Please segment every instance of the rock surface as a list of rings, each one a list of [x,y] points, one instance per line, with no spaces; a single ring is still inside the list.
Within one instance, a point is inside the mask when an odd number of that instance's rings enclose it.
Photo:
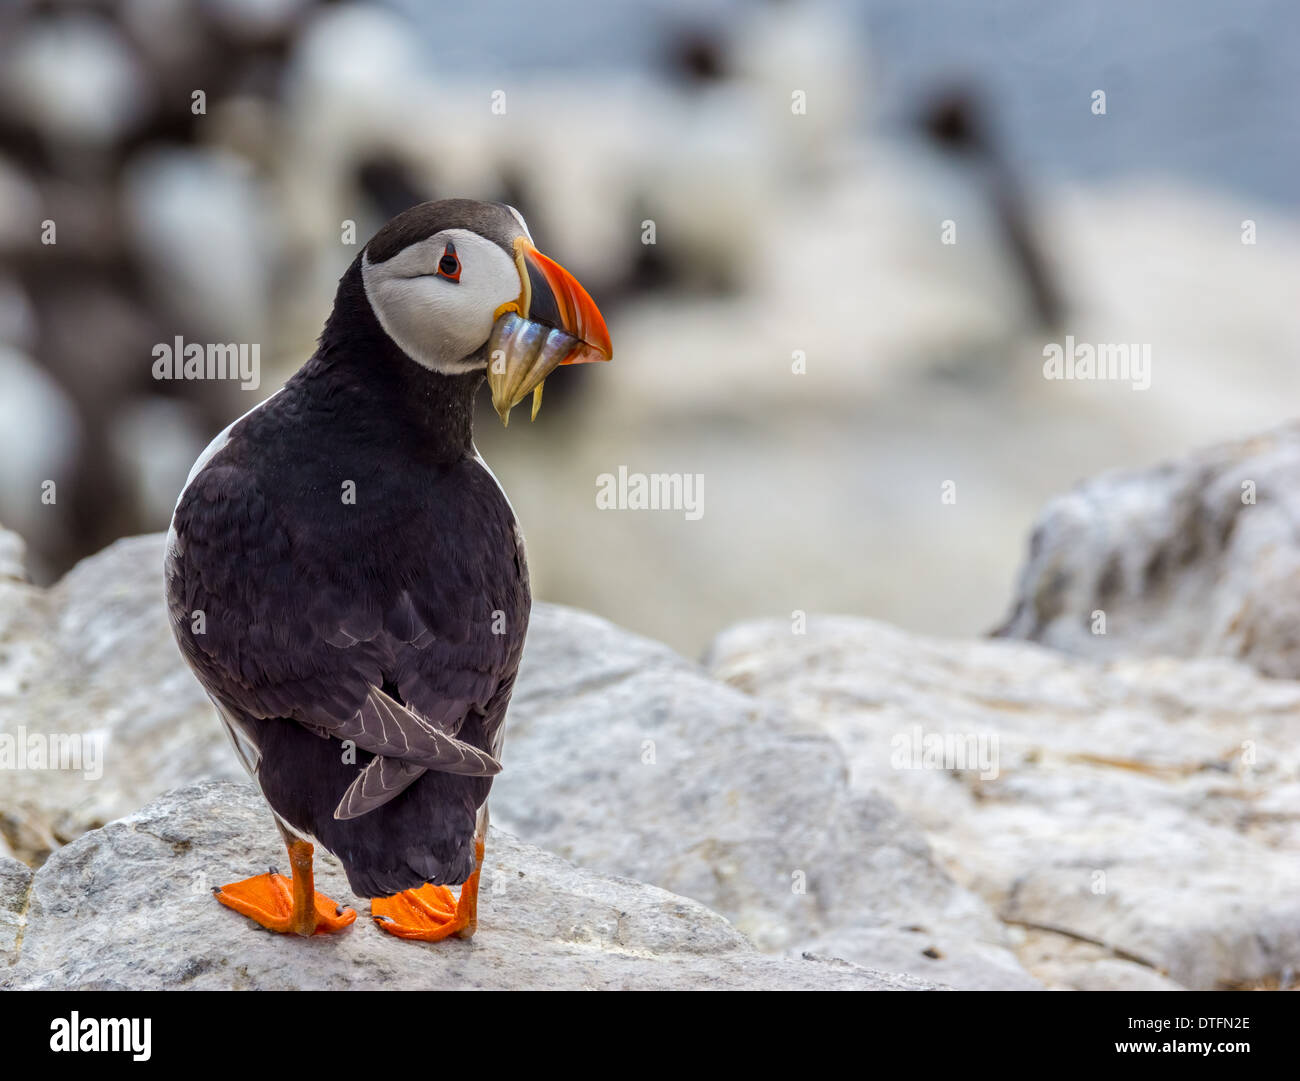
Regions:
[[[946,869],[983,898],[1011,926],[1022,930],[1017,953],[1029,970],[1051,986],[1180,986],[1197,989],[1292,982],[1300,964],[1300,683],[1263,679],[1243,665],[1223,660],[1136,659],[1100,666],[1021,643],[947,641],[911,635],[870,620],[810,617],[806,634],[793,635],[790,622],[745,623],[722,634],[711,651],[711,671],[740,689],[781,705],[839,744],[849,761],[853,792],[882,793],[918,822]],[[994,749],[995,776],[960,767],[961,760],[906,757],[918,735],[959,737],[964,747]]]
[[[661,644],[635,636],[589,614],[542,605],[536,610],[508,725],[506,752],[510,779],[493,787],[493,819],[529,841],[585,866],[650,882],[702,902],[725,915],[766,950],[821,951],[863,964],[876,963],[962,988],[1035,988],[1009,950],[1004,930],[983,902],[957,885],[936,864],[922,834],[887,798],[850,789],[843,753],[827,735],[756,699],[720,684]]]
[[[1132,659],[1101,665],[1014,642],[948,642],[916,636],[864,620],[813,617],[804,636],[785,622],[742,625],[719,637],[706,672],[662,646],[575,610],[538,605],[508,727],[506,771],[493,789],[493,821],[524,840],[591,870],[651,883],[712,908],[769,954],[817,954],[954,987],[1201,988],[1290,982],[1300,962],[1300,684],[1265,679],[1228,660]],[[49,592],[0,577],[0,733],[103,733],[104,775],[96,781],[72,770],[13,771],[0,792],[0,822],[10,848],[33,864],[73,858],[62,844],[132,811],[171,785],[242,776],[208,703],[175,652],[159,600],[160,536],[120,542],[81,565]],[[894,768],[892,739],[919,731],[996,740],[996,772]],[[0,907],[0,926],[9,935],[20,909]],[[250,873],[233,865],[210,879]]]
[[[966,988],[1037,986],[1010,952],[1005,930],[980,899],[958,885],[936,864],[921,833],[883,798],[850,792],[843,755],[833,740],[714,680],[670,650],[582,612],[537,604],[507,729],[506,772],[493,788],[492,819],[521,838],[591,869],[638,879],[695,899],[727,917],[763,949],[799,954],[810,949],[877,967],[873,959],[926,980]],[[15,629],[0,680],[14,690],[0,697],[0,733],[21,725],[38,732],[102,731],[106,742],[104,777],[92,781],[73,771],[20,772],[0,795],[0,809],[15,853],[36,863],[65,840],[128,813],[172,786],[208,778],[244,779],[209,703],[181,661],[164,619],[160,579],[163,537],[121,541],[83,563],[48,593],[23,586],[0,601]]]
[[[1300,518],[1300,425],[1288,425],[1253,439],[1217,446],[1154,468],[1105,473],[1050,501],[1038,519],[1008,619],[994,634],[1038,642],[1070,653],[1106,660],[1126,656],[1222,656],[1238,659],[1273,677],[1300,678],[1300,550],[1295,527]]]
[[[33,871],[24,864],[12,858],[0,855],[0,966],[7,965],[16,959],[21,939]]]
[[[121,540],[81,563],[49,590],[0,576],[0,733],[29,736],[75,735],[83,752],[80,769],[23,769],[6,771],[0,802],[0,833],[16,857],[37,863],[59,845],[135,809],[172,786],[202,779],[244,779],[221,726],[212,722],[214,708],[180,658],[167,623],[162,590],[163,537],[154,535]],[[101,770],[92,769],[94,755],[100,755]]]
[[[84,835],[55,853],[30,880],[30,896],[17,907],[11,897],[26,868],[12,861],[0,862],[0,914],[25,905],[25,924],[18,961],[0,976],[0,986],[12,989],[263,989],[296,990],[383,989],[653,989],[740,988],[921,990],[929,985],[831,959],[773,957],[759,953],[721,917],[698,904],[644,884],[587,872],[494,829],[480,897],[480,930],[473,940],[426,944],[402,941],[374,927],[362,902],[356,923],[343,934],[300,940],[270,933],[214,901],[210,886],[245,877],[284,859],[278,833],[252,785],[217,782],[176,789],[126,818]],[[352,903],[340,866],[328,855],[317,862],[317,889],[344,903]]]

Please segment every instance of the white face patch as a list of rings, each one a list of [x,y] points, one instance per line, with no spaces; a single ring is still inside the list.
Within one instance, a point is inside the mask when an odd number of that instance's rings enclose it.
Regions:
[[[382,328],[404,352],[422,365],[444,374],[458,374],[485,367],[486,359],[468,360],[489,338],[498,307],[519,297],[522,287],[515,261],[500,246],[467,229],[447,229],[408,247],[383,263],[371,264],[367,254],[362,257],[362,276],[367,298]],[[458,283],[438,275],[438,266],[450,242],[461,265]]]

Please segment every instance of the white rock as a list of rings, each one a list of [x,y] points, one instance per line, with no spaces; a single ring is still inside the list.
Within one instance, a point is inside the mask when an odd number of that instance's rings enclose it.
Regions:
[[[0,733],[76,736],[92,754],[102,746],[102,777],[83,759],[83,769],[6,771],[0,802],[0,826],[18,857],[38,862],[55,846],[129,812],[173,785],[204,778],[245,778],[219,725],[212,725],[212,705],[180,659],[167,624],[162,591],[162,536],[123,539],[80,564],[50,590],[0,578]]]
[[[1221,656],[1239,659],[1274,677],[1300,677],[1300,638],[1295,619],[1300,606],[1300,545],[1296,544],[1295,523],[1300,516],[1300,425],[1289,425],[1252,439],[1217,446],[1154,468],[1104,473],[1050,502],[1039,516],[1009,616],[998,635],[1035,641],[1074,654],[1103,659],[1136,655]]]
[[[9,856],[0,844],[0,963],[8,964],[16,959],[26,921],[26,911],[33,873],[30,868]]]
[[[792,635],[789,622],[753,623],[733,628],[719,637],[710,656],[713,674],[779,705],[837,741],[849,760],[853,792],[880,791],[918,821],[944,866],[1010,923],[1060,930],[1057,952],[1020,951],[1021,961],[1049,984],[1086,982],[1076,964],[1066,981],[1058,964],[1079,936],[1106,943],[1108,956],[1137,962],[1189,988],[1211,988],[1283,976],[1300,968],[1300,823],[1295,808],[1300,785],[1300,684],[1262,679],[1243,666],[1224,661],[1131,660],[1104,667],[1017,643],[948,641],[916,636],[871,621],[844,617],[813,618],[804,635]],[[995,777],[967,769],[913,768],[900,755],[917,734],[979,739],[994,752]]]
[[[887,799],[849,790],[843,757],[831,740],[763,703],[718,684],[663,645],[629,634],[594,616],[550,605],[536,608],[507,729],[508,781],[493,787],[493,819],[525,839],[589,867],[638,878],[696,899],[723,913],[763,948],[828,952],[860,963],[877,952],[900,969],[962,987],[1034,987],[1005,946],[1002,929],[985,906],[939,871],[923,838]]]
[[[88,834],[58,852],[25,884],[22,864],[0,860],[0,937],[13,925],[13,912],[25,908],[18,959],[0,978],[0,987],[30,989],[261,989],[294,990],[381,989],[805,989],[929,989],[922,981],[867,970],[839,960],[774,958],[759,953],[720,916],[691,901],[643,884],[586,872],[494,829],[489,838],[476,937],[427,945],[398,939],[373,926],[363,901],[355,924],[341,934],[304,940],[270,933],[213,900],[210,887],[254,875],[285,859],[279,835],[253,786],[213,782],[172,791],[131,816]],[[355,904],[336,860],[317,858],[316,888],[341,903]]]

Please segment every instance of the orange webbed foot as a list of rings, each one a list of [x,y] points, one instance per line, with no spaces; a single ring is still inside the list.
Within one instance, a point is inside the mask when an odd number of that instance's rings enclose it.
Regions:
[[[453,936],[471,938],[477,929],[477,892],[484,847],[480,842],[477,846],[477,867],[462,887],[458,900],[448,887],[430,884],[389,897],[371,899],[371,912],[378,926],[386,932],[405,939],[434,942]]]
[[[292,885],[290,880],[273,871],[214,889],[214,895],[220,903],[252,919],[264,927],[280,933],[319,934],[335,933],[344,929],[355,921],[357,915],[354,909],[344,907],[325,895],[314,891],[313,904],[314,925],[308,930],[304,922],[301,926],[295,920]]]
[[[353,923],[357,915],[354,909],[344,907],[325,895],[314,891],[311,864],[311,846],[303,842],[300,849],[297,844],[290,847],[290,856],[294,869],[294,880],[287,879],[272,868],[268,873],[216,888],[212,891],[219,902],[275,932],[306,936],[339,932]]]

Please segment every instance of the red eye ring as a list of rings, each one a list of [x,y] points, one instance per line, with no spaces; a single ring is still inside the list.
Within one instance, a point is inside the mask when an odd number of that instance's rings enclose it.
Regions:
[[[439,261],[437,272],[438,276],[455,283],[459,282],[462,268],[453,243],[447,242],[443,255]]]

